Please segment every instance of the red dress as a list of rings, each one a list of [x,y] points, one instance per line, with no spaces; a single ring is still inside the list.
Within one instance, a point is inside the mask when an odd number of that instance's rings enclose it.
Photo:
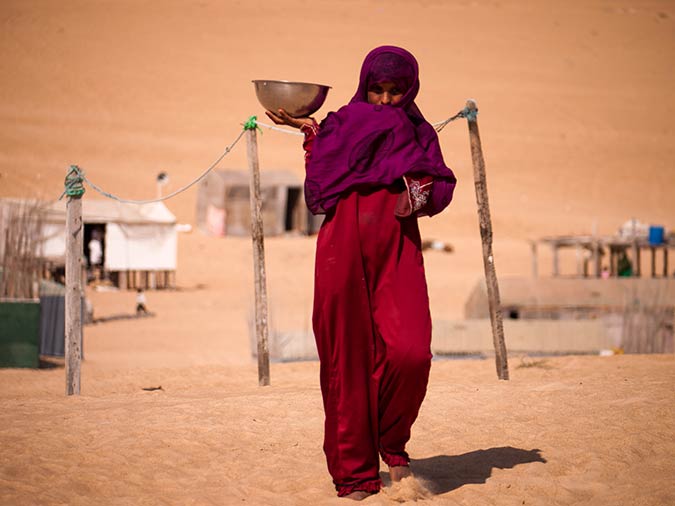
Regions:
[[[313,325],[321,366],[320,378],[325,414],[324,448],[330,473],[340,496],[359,490],[374,492],[380,489],[379,454],[389,466],[408,465],[409,460],[405,447],[425,394],[431,361],[431,321],[419,231],[415,212],[404,218],[394,214],[401,207],[401,197],[406,188],[402,182],[400,186],[358,188],[342,196],[335,207],[327,215],[317,238]],[[305,148],[309,157],[316,127],[303,129],[306,135]]]

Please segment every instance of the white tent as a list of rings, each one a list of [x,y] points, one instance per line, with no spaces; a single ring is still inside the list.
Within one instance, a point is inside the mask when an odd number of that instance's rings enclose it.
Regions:
[[[106,232],[103,268],[107,271],[130,271],[175,270],[177,245],[176,218],[163,203],[140,204],[124,204],[111,200],[83,199],[82,211],[84,224],[98,224],[105,225]],[[66,205],[63,200],[48,206],[44,225],[45,239],[43,255],[49,258],[60,258],[65,256],[65,227]]]
[[[137,204],[123,204],[117,201],[83,198],[82,207],[86,256],[88,235],[93,227],[103,231],[103,270],[111,274],[121,287],[138,286],[152,287],[157,284],[153,273],[161,273],[166,280],[159,285],[170,285],[169,279],[176,269],[177,253],[177,241],[176,218],[163,203]],[[44,211],[42,217],[43,243],[39,255],[57,265],[63,265],[66,248],[66,200],[49,203],[30,203],[16,199],[1,199],[0,207],[27,205],[38,206]],[[136,279],[136,273],[140,273],[141,280]],[[132,275],[133,279],[129,279],[124,273]]]

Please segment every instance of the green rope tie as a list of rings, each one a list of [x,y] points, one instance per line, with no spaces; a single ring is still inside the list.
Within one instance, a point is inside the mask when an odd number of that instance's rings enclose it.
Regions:
[[[465,107],[461,112],[461,116],[466,118],[469,121],[473,121],[475,122],[477,120],[478,108],[471,110],[467,107]]]
[[[69,171],[66,176],[65,181],[65,188],[64,192],[61,197],[64,195],[71,197],[80,197],[85,193],[85,189],[83,183],[83,175],[80,170],[78,166],[72,164]]]
[[[254,116],[250,116],[248,120],[244,123],[243,128],[245,130],[258,130],[262,133],[262,129],[258,126],[257,121],[257,116],[253,115]]]

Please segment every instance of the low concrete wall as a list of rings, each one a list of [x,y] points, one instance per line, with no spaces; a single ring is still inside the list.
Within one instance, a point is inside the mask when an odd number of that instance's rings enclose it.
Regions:
[[[602,321],[596,320],[504,320],[505,341],[508,352],[555,354],[578,354],[597,353],[602,350],[618,346],[609,335]],[[491,325],[489,319],[471,319],[458,321],[434,320],[433,325],[432,351],[436,354],[442,355],[463,354],[493,354],[494,349]]]
[[[504,324],[505,338],[508,352],[517,353],[544,354],[581,354],[596,353],[619,346],[608,333],[602,321],[596,320],[506,320]],[[494,351],[490,321],[485,319],[451,321],[445,320],[433,320],[432,352],[436,355],[492,355]],[[274,361],[318,360],[313,333],[299,330],[297,331],[279,331],[271,332],[269,338],[270,358]],[[255,357],[255,339],[251,338],[252,351]]]

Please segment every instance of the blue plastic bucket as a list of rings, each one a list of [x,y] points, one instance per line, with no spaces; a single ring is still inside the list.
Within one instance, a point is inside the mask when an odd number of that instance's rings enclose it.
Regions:
[[[664,242],[664,226],[649,226],[649,245],[658,245]]]

